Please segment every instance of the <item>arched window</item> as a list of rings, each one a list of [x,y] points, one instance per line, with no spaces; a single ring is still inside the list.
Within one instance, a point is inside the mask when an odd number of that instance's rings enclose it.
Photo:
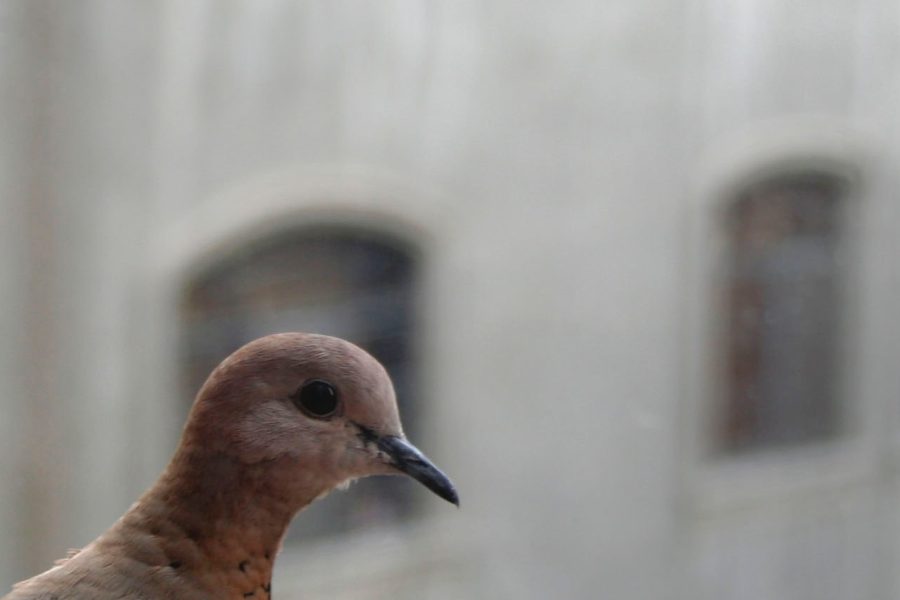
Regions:
[[[744,188],[736,197],[726,215],[728,250],[723,292],[726,311],[724,350],[724,408],[717,435],[719,450],[728,454],[828,440],[838,434],[842,424],[841,363],[841,333],[845,312],[843,303],[845,214],[848,184],[841,176],[807,170],[771,177]]]
[[[414,300],[416,292],[416,259],[408,247],[384,237],[352,229],[317,228],[286,232],[252,243],[224,257],[193,278],[185,289],[181,306],[183,383],[186,397],[193,398],[208,374],[223,358],[248,341],[267,334],[282,331],[305,331],[340,336],[365,348],[384,364],[395,384],[406,432],[415,437],[417,409],[409,400],[417,398],[416,381]],[[402,478],[370,478],[357,483],[350,493],[335,493],[310,507],[305,518],[297,520],[289,538],[332,534],[376,524],[395,523],[414,514],[410,484]]]

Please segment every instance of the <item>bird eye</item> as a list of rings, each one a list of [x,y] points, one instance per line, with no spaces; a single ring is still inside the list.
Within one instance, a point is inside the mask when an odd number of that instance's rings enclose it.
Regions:
[[[336,391],[332,385],[322,380],[313,380],[304,384],[292,397],[293,403],[303,412],[309,416],[316,418],[327,418],[334,414],[338,405],[338,400]]]

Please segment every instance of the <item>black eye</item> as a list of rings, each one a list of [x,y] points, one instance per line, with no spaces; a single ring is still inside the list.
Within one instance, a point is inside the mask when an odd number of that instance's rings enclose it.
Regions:
[[[302,411],[309,416],[317,418],[325,418],[331,416],[336,411],[338,404],[338,400],[336,391],[332,385],[322,380],[312,380],[303,385],[292,397],[293,403]]]

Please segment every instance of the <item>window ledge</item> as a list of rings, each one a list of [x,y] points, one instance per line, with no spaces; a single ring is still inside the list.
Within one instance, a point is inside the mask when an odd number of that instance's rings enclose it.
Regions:
[[[847,441],[813,445],[797,449],[763,451],[749,456],[717,458],[698,468],[692,491],[695,497],[693,505],[700,513],[714,513],[740,510],[756,506],[762,501],[783,500],[801,500],[805,497],[835,491],[873,479],[877,476],[877,464],[871,449],[858,442]]]

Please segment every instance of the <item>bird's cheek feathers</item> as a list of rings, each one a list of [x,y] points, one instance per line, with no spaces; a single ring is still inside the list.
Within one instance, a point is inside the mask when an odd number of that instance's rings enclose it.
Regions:
[[[232,453],[243,463],[256,463],[284,458],[309,466],[314,465],[319,469],[332,473],[341,480],[377,474],[391,474],[395,472],[386,462],[374,445],[360,443],[357,429],[340,420],[328,421],[312,421],[278,405],[264,406],[260,405],[237,424],[234,434],[228,444]]]

